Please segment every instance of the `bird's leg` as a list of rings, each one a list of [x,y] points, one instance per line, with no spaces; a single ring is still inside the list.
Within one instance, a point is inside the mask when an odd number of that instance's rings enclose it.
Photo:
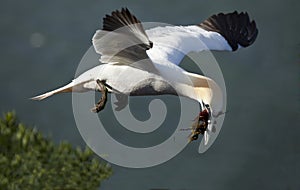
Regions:
[[[107,93],[108,91],[106,86],[105,81],[100,81],[98,78],[96,81],[99,87],[100,91],[102,95],[101,94],[101,98],[95,106],[91,111],[92,111],[96,113],[97,113],[104,109],[105,105],[107,101]]]

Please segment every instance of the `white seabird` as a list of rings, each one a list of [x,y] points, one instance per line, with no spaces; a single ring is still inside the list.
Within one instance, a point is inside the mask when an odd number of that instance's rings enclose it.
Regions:
[[[248,14],[234,12],[225,14],[221,13],[214,15],[197,25],[155,27],[144,31],[142,24],[126,7],[121,10],[112,11],[111,15],[106,15],[103,19],[103,28],[95,33],[92,40],[95,51],[101,55],[100,62],[104,63],[85,72],[66,85],[57,89],[32,98],[35,100],[41,100],[58,93],[67,92],[83,92],[92,90],[102,91],[102,98],[96,106],[93,111],[98,112],[104,108],[106,101],[106,95],[107,91],[116,94],[117,99],[121,99],[125,96],[137,96],[169,94],[182,96],[190,98],[199,102],[202,108],[195,126],[193,129],[190,140],[196,140],[199,134],[203,134],[207,141],[208,138],[206,132],[210,117],[216,117],[223,113],[223,104],[214,104],[212,107],[212,102],[223,102],[222,92],[219,86],[210,78],[197,74],[188,72],[178,66],[181,61],[186,54],[192,51],[198,52],[208,50],[234,51],[242,47],[246,47],[252,44],[256,39],[258,32],[255,21],[250,21]],[[125,106],[117,105],[117,109],[121,109]],[[204,115],[208,117],[200,116]]]

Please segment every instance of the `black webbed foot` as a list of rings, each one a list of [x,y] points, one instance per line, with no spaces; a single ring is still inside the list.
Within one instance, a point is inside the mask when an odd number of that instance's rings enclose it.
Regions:
[[[99,87],[100,91],[102,95],[101,98],[95,106],[95,107],[91,109],[92,112],[97,113],[104,109],[105,105],[107,101],[107,93],[108,91],[106,86],[105,81],[100,81],[99,79],[97,80],[96,81]]]

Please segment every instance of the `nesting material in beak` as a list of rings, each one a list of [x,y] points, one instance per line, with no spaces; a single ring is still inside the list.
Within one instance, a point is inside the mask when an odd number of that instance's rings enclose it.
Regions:
[[[211,113],[209,105],[205,104],[204,103],[204,108],[199,114],[196,118],[194,124],[193,122],[192,131],[189,137],[189,142],[193,141],[198,139],[199,134],[200,134],[204,135],[207,129],[208,125],[210,122],[211,117]]]

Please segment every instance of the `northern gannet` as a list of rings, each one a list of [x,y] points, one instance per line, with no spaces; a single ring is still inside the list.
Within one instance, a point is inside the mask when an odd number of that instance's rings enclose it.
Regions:
[[[111,13],[103,18],[103,26],[102,30],[97,30],[92,39],[94,50],[102,56],[99,60],[102,64],[91,69],[85,72],[73,80],[67,85],[41,95],[31,98],[35,100],[41,100],[58,93],[67,92],[101,91],[102,95],[101,99],[93,110],[95,112],[101,111],[105,105],[107,92],[116,94],[117,99],[126,96],[134,96],[157,95],[168,94],[182,96],[198,101],[201,107],[201,111],[195,123],[190,137],[190,141],[197,139],[199,134],[203,134],[207,141],[206,133],[208,124],[211,117],[217,117],[225,111],[222,110],[223,104],[212,105],[213,101],[222,102],[222,92],[219,86],[210,78],[197,74],[188,72],[178,66],[181,61],[186,54],[192,51],[198,52],[207,50],[234,51],[242,47],[246,47],[252,44],[256,39],[258,32],[255,21],[250,21],[248,14],[243,12],[221,13],[214,15],[197,25],[156,27],[144,30],[141,22],[126,8],[122,8]],[[120,106],[116,109],[121,109],[124,107]]]

